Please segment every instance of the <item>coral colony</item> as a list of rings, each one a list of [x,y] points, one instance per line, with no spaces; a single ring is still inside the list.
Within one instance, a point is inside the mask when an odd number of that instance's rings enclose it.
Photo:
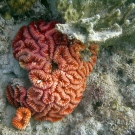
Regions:
[[[24,0],[16,0],[18,1],[14,0],[7,0],[8,5],[12,8],[11,9],[19,14],[21,14],[29,10],[36,1],[37,0],[28,0],[30,1]]]
[[[35,22],[31,22],[28,26],[23,26],[19,31],[13,41],[12,45],[14,58],[19,61],[20,66],[28,71],[28,76],[32,84],[32,86],[27,90],[22,86],[15,86],[13,89],[10,84],[7,86],[6,93],[8,101],[14,106],[20,109],[17,110],[15,118],[13,118],[12,123],[16,128],[20,129],[24,129],[28,123],[30,116],[29,109],[35,120],[42,121],[48,120],[54,122],[60,120],[67,115],[71,113],[78,104],[82,98],[82,96],[86,86],[86,78],[91,72],[96,62],[97,58],[98,49],[98,45],[92,42],[88,48],[91,53],[89,61],[82,60],[81,51],[85,50],[85,45],[77,40],[69,40],[66,35],[59,32],[55,29],[56,22],[52,21],[52,22],[47,23],[43,21],[39,21]]]

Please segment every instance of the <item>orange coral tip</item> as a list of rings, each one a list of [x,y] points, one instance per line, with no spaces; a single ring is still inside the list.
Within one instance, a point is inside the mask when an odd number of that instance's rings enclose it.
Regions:
[[[13,126],[18,129],[21,130],[25,129],[29,122],[31,117],[31,112],[28,108],[22,107],[21,107],[16,110],[16,114],[14,118],[13,116],[12,122]]]

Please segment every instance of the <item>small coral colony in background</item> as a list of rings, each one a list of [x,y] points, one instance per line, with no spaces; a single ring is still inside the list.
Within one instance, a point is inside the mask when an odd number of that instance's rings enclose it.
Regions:
[[[60,120],[65,116],[71,113],[81,100],[84,91],[86,86],[86,78],[91,72],[97,60],[98,46],[97,44],[93,43],[89,46],[89,50],[91,53],[90,60],[86,61],[82,60],[81,51],[85,50],[85,45],[80,42],[81,41],[75,40],[69,40],[66,35],[62,34],[55,29],[56,22],[52,21],[52,22],[47,23],[43,21],[39,21],[35,22],[31,22],[28,26],[23,26],[19,31],[15,37],[12,44],[14,58],[19,61],[20,66],[28,71],[28,76],[31,82],[31,87],[27,90],[22,86],[15,86],[12,89],[11,85],[7,85],[6,94],[7,98],[11,105],[17,108],[16,116],[12,119],[12,123],[16,128],[20,129],[24,129],[28,123],[32,114],[35,120],[42,121],[48,120],[54,122]]]

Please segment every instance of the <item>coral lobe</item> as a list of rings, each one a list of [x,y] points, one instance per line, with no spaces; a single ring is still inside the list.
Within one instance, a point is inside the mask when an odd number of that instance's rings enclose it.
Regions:
[[[21,107],[17,109],[15,117],[12,119],[12,123],[14,127],[20,130],[25,129],[31,117],[31,113],[29,109],[24,107]]]

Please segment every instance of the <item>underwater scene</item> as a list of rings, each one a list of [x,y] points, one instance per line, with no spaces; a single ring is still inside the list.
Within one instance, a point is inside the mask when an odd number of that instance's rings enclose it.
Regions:
[[[28,0],[0,0],[0,135],[135,135],[135,0]]]

